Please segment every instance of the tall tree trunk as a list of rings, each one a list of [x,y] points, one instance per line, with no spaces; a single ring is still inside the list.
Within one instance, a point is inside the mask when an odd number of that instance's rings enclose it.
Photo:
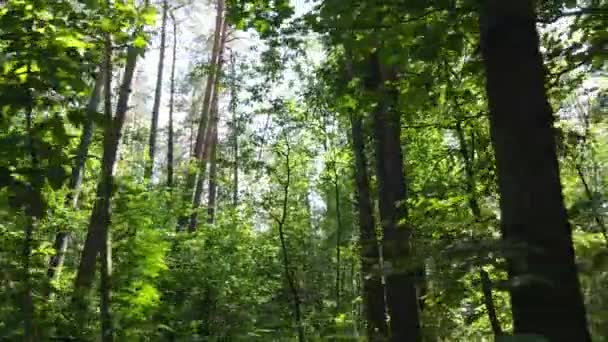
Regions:
[[[103,342],[112,342],[114,334],[111,305],[111,289],[112,285],[111,281],[112,271],[112,256],[111,235],[109,225],[102,231],[102,243],[100,253],[100,269],[101,273],[100,284],[100,310],[101,332],[101,338]],[[104,115],[109,123],[112,118],[112,102],[111,77],[112,67],[111,63],[112,53],[112,48],[111,37],[108,35],[106,42],[106,67],[107,77],[104,101]],[[108,213],[108,224],[109,222],[109,211]],[[111,196],[111,192],[107,195]],[[108,203],[111,201],[108,198]]]
[[[367,159],[365,153],[365,145],[362,118],[350,112],[352,139],[352,146],[354,157],[354,164],[359,226],[359,237],[363,286],[364,309],[367,322],[367,334],[369,341],[384,341],[388,338],[387,315],[385,310],[384,291],[380,271],[380,261],[378,247],[378,239],[376,233],[369,183]]]
[[[240,123],[237,111],[237,104],[238,102],[236,84],[236,59],[234,53],[231,53],[230,57],[231,63],[230,90],[230,101],[229,108],[233,116],[233,133],[232,131],[234,161],[233,168],[233,191],[232,198],[233,206],[235,209],[238,205],[239,181],[239,145]]]
[[[101,339],[102,337],[102,342],[112,342],[114,339],[114,328],[111,304],[112,296],[112,254],[111,235],[108,229],[106,230],[102,248],[100,261],[101,265],[100,300]]]
[[[336,310],[340,313],[341,303],[341,288],[342,290],[341,281],[341,248],[342,232],[343,228],[342,223],[342,218],[340,204],[340,193],[338,175],[336,161],[337,158],[334,158],[332,165],[333,169],[333,180],[336,211],[336,242],[335,249],[336,261],[335,282]]]
[[[75,282],[76,289],[89,289],[94,279],[96,260],[103,247],[104,240],[110,225],[110,202],[112,197],[114,184],[113,171],[116,160],[122,129],[126,116],[134,71],[140,49],[130,46],[127,52],[127,58],[114,118],[106,118],[106,125],[104,134],[101,178],[97,187],[97,194],[90,220],[87,234]]]
[[[209,179],[208,188],[207,223],[211,224],[215,222],[216,208],[217,178],[217,154],[218,134],[217,121],[216,121],[213,128],[212,137],[209,148],[210,162]],[[218,106],[217,99],[214,99],[214,107],[213,111],[215,116],[219,115],[218,112]]]
[[[94,86],[86,108],[87,115],[77,151],[69,182],[69,188],[72,193],[68,198],[69,205],[76,209],[78,204],[79,194],[85,169],[85,165],[88,155],[94,132],[94,116],[98,109],[105,77],[105,70],[106,66],[102,66],[97,73]],[[62,230],[56,234],[54,245],[54,249],[55,253],[50,257],[47,273],[48,278],[51,281],[58,277],[62,269],[70,240],[70,232],[67,230]]]
[[[177,22],[173,13],[171,13],[171,17],[173,25],[173,57],[171,66],[170,87],[169,115],[168,130],[167,166],[167,186],[172,189],[174,180],[174,125],[173,119],[174,109],[175,85],[175,77],[177,46]]]
[[[286,141],[287,150],[285,154],[285,163],[286,169],[285,182],[282,183],[283,187],[282,209],[280,218],[276,219],[278,228],[282,254],[283,258],[283,265],[285,277],[291,293],[293,302],[293,311],[299,342],[305,342],[305,336],[304,327],[303,325],[301,308],[302,302],[300,296],[296,279],[290,263],[285,233],[285,226],[287,222],[288,214],[288,203],[291,179],[290,145],[288,141]]]
[[[490,0],[485,2],[480,16],[481,48],[486,70],[492,140],[495,151],[500,192],[501,224],[503,239],[507,242],[525,245],[526,250],[510,260],[509,275],[512,280],[523,280],[511,289],[511,298],[515,333],[539,334],[552,342],[565,341],[591,341],[575,263],[571,231],[563,201],[556,150],[552,111],[545,92],[543,63],[539,48],[539,39],[535,24],[534,0],[516,0],[510,1]]]
[[[392,341],[406,342],[411,341],[420,341],[421,337],[420,332],[417,292],[415,281],[415,268],[408,264],[410,253],[410,241],[411,229],[403,224],[406,214],[404,204],[406,197],[406,185],[404,175],[400,135],[400,113],[397,107],[398,91],[385,83],[396,81],[395,71],[381,63],[377,54],[372,57],[370,75],[374,90],[379,97],[377,106],[373,114],[376,151],[376,163],[381,224],[383,229],[382,250],[385,268],[387,298],[387,302],[390,318],[390,337]]]
[[[152,113],[149,142],[149,160],[146,164],[145,175],[145,179],[151,179],[153,174],[154,165],[156,148],[156,142],[158,126],[160,105],[161,105],[164,64],[166,46],[166,31],[168,11],[168,5],[167,0],[163,0],[162,23],[161,30],[160,53],[157,74],[155,94]]]
[[[196,138],[192,154],[196,167],[188,171],[186,179],[186,189],[194,192],[190,193],[186,192],[185,201],[193,204],[191,208],[194,211],[188,216],[183,216],[178,219],[178,231],[183,230],[188,224],[188,231],[195,231],[197,222],[197,215],[196,211],[200,205],[202,197],[202,191],[204,179],[204,174],[205,164],[202,159],[204,151],[204,145],[206,136],[213,90],[216,83],[216,75],[219,73],[218,68],[222,46],[222,32],[225,25],[224,10],[224,0],[218,0],[213,46],[209,63],[210,67],[209,74],[207,78]]]
[[[227,22],[224,22],[221,31],[221,39],[217,63],[215,67],[216,71],[215,82],[212,90],[213,94],[209,119],[203,143],[203,150],[198,161],[198,172],[194,188],[195,189],[192,204],[193,212],[190,217],[189,227],[188,228],[190,232],[195,231],[198,224],[198,215],[197,210],[202,204],[203,187],[205,179],[206,167],[213,150],[213,138],[216,133],[219,119],[219,112],[216,110],[219,99],[219,93],[220,77],[223,64],[223,54],[227,37]],[[198,152],[195,149],[195,154]]]
[[[471,151],[469,151],[461,123],[457,121],[456,128],[456,133],[459,141],[460,149],[460,153],[463,160],[465,173],[465,181],[467,192],[469,207],[474,218],[477,223],[481,222],[481,211],[476,193],[476,183],[472,156],[474,152],[474,146],[471,147]],[[482,288],[482,292],[484,299],[484,304],[492,329],[495,339],[503,334],[501,326],[494,304],[492,292],[492,282],[487,272],[479,265],[479,274]]]

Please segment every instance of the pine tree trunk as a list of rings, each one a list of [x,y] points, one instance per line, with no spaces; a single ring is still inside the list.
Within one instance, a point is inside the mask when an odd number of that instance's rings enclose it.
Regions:
[[[96,260],[103,247],[104,239],[110,226],[110,202],[112,197],[114,184],[113,171],[116,160],[123,125],[126,117],[133,76],[139,52],[137,48],[129,46],[125,68],[114,118],[106,118],[107,121],[104,134],[101,178],[97,187],[97,194],[90,220],[87,234],[75,282],[76,289],[89,289],[92,285],[95,273]],[[106,89],[107,93],[111,89]]]
[[[211,140],[210,143],[210,166],[209,175],[208,192],[207,219],[207,223],[211,224],[215,222],[216,208],[216,204],[217,182],[216,178],[217,176],[217,151],[218,135],[217,122],[215,122]],[[218,108],[217,99],[215,102],[213,112],[217,117]]]
[[[177,22],[172,12],[171,17],[173,24],[173,57],[171,66],[170,93],[169,111],[168,134],[167,164],[167,185],[169,188],[173,188],[174,178],[174,129],[174,124],[173,120],[174,108],[175,86],[175,77],[177,45]]]
[[[485,2],[481,14],[481,48],[486,70],[492,140],[495,151],[500,193],[501,223],[503,238],[506,242],[525,245],[525,251],[510,259],[509,276],[513,281],[521,280],[511,290],[514,332],[518,334],[535,334],[543,336],[552,342],[578,341],[583,342],[591,341],[588,329],[575,262],[571,231],[563,201],[555,142],[552,111],[545,92],[544,68],[539,48],[539,38],[535,24],[534,2],[530,0],[516,0],[510,1],[490,0]]]
[[[192,154],[196,166],[193,171],[188,171],[186,179],[186,187],[187,191],[193,191],[185,196],[184,201],[192,203],[192,208],[193,212],[188,216],[183,216],[178,219],[178,231],[183,230],[187,224],[190,232],[194,231],[198,222],[196,210],[199,208],[201,202],[205,169],[206,166],[203,160],[204,146],[209,118],[210,109],[213,92],[216,82],[216,77],[219,73],[218,69],[222,47],[222,32],[225,25],[224,14],[224,0],[219,0],[217,6],[217,10],[213,45],[211,57],[209,62],[210,68],[207,78],[197,133]]]
[[[223,64],[223,54],[227,37],[227,22],[224,22],[221,32],[221,39],[218,58],[216,68],[216,72],[215,83],[212,91],[213,95],[208,123],[203,144],[203,150],[198,162],[198,173],[196,179],[194,196],[192,202],[193,213],[191,215],[188,230],[191,232],[195,231],[198,224],[198,215],[197,210],[202,204],[203,187],[205,179],[206,167],[214,148],[213,143],[213,139],[216,132],[219,119],[219,112],[216,110],[219,99],[219,93],[220,77]]]
[[[149,150],[148,154],[149,160],[146,164],[145,174],[145,178],[149,180],[152,178],[154,167],[156,148],[156,142],[158,127],[160,104],[161,105],[164,64],[166,46],[166,31],[168,11],[168,5],[167,0],[163,0],[162,22],[161,31],[160,52],[157,75],[155,94],[152,113],[149,142]]]
[[[417,341],[421,340],[418,307],[417,290],[415,284],[415,268],[409,264],[411,229],[403,224],[406,214],[404,204],[406,197],[406,185],[404,175],[400,135],[400,115],[397,107],[398,91],[384,83],[395,81],[395,72],[382,64],[378,55],[372,57],[370,73],[374,91],[381,97],[377,106],[373,113],[378,187],[380,219],[383,230],[382,249],[385,269],[387,301],[390,318],[390,340],[399,342]]]
[[[384,291],[380,273],[380,261],[378,247],[378,239],[376,234],[374,217],[370,191],[367,160],[365,153],[365,145],[362,118],[352,113],[350,115],[352,135],[352,146],[354,157],[354,165],[359,226],[359,239],[361,259],[361,268],[363,283],[364,310],[367,321],[367,335],[370,342],[387,340],[388,330],[386,322],[387,315],[385,310]]]
[[[73,194],[68,199],[72,208],[76,208],[78,204],[79,193],[81,186],[90,145],[92,141],[94,130],[94,117],[99,106],[105,75],[105,66],[98,71],[93,89],[87,105],[87,114],[75,159],[75,163],[72,169],[71,176],[69,182],[69,188]],[[47,275],[50,281],[58,277],[62,269],[70,240],[70,235],[69,231],[65,230],[57,233],[55,239],[54,246],[55,254],[50,257]]]

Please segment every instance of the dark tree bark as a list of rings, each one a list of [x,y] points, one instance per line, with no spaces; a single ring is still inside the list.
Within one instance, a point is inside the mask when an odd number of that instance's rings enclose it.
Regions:
[[[361,261],[361,269],[363,281],[363,292],[365,316],[367,320],[367,334],[369,341],[382,341],[388,338],[388,328],[386,322],[387,314],[385,309],[384,292],[380,271],[380,261],[378,247],[378,239],[376,234],[369,182],[367,159],[365,153],[365,144],[362,121],[361,117],[351,113],[350,116],[352,136],[352,146],[354,157],[354,165],[359,226],[359,238]]]
[[[509,273],[511,280],[522,280],[511,289],[511,296],[515,334],[538,334],[552,342],[581,341],[591,341],[587,326],[586,316],[575,264],[571,231],[563,201],[556,150],[552,111],[546,96],[543,63],[539,48],[539,39],[535,24],[534,2],[530,0],[515,0],[511,1],[489,0],[484,3],[481,14],[481,47],[486,71],[492,140],[495,151],[498,175],[503,239],[507,242],[525,245],[525,251],[510,260]]]
[[[281,216],[275,219],[278,228],[282,254],[285,278],[292,296],[293,304],[293,311],[299,342],[305,342],[305,335],[301,312],[302,300],[300,297],[298,286],[289,258],[285,232],[285,227],[287,223],[289,205],[288,207],[289,194],[291,183],[291,166],[290,155],[291,149],[288,139],[284,139],[286,140],[285,164],[286,170],[285,180],[280,182],[283,188],[283,196],[281,206]]]
[[[90,220],[87,234],[75,282],[76,290],[89,289],[92,285],[95,274],[96,259],[103,247],[105,237],[110,224],[110,202],[112,197],[114,182],[113,171],[116,160],[123,125],[126,117],[134,71],[140,50],[130,45],[128,49],[125,68],[114,118],[106,118],[107,121],[104,134],[101,178],[97,187],[97,194]]]
[[[387,302],[390,318],[390,340],[404,342],[421,340],[420,332],[418,298],[415,279],[416,267],[408,263],[410,254],[410,241],[411,229],[403,224],[406,214],[404,203],[406,196],[406,191],[400,135],[400,114],[397,107],[398,91],[392,86],[386,83],[396,81],[395,70],[380,63],[380,57],[376,54],[370,59],[370,83],[372,91],[378,96],[378,102],[373,114],[375,142],[379,206],[381,225],[383,229],[382,252],[385,268]]]
[[[174,180],[174,124],[173,120],[175,91],[175,77],[177,46],[177,22],[172,12],[171,17],[173,25],[173,57],[171,66],[170,87],[169,113],[168,132],[167,164],[167,186],[172,189]]]
[[[215,222],[216,208],[217,179],[216,181],[217,173],[217,155],[218,133],[217,122],[215,122],[212,134],[212,138],[210,142],[210,153],[209,151],[210,159],[210,168],[209,173],[208,194],[207,217],[207,223],[211,224]],[[215,116],[219,115],[218,112],[218,107],[217,98],[214,101],[214,107],[213,111]]]
[[[157,136],[159,115],[162,93],[163,76],[166,45],[166,31],[168,11],[168,5],[167,0],[163,0],[160,49],[160,53],[158,67],[154,101],[153,105],[149,141],[149,160],[146,165],[145,174],[145,179],[151,179],[153,173],[156,149],[156,140]]]

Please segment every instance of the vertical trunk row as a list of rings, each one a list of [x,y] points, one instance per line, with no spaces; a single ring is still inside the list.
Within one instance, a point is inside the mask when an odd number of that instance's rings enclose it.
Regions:
[[[205,91],[203,97],[203,102],[201,110],[200,119],[194,146],[193,156],[198,162],[202,157],[207,127],[207,123],[209,116],[211,100],[217,72],[218,57],[220,54],[221,35],[224,24],[224,4],[223,0],[219,0],[217,6],[217,11],[213,44],[211,56],[209,62],[209,74],[206,81]],[[197,173],[188,175],[187,189],[193,189],[197,180]]]
[[[224,12],[224,0],[219,0],[217,4],[217,10],[214,35],[213,44],[211,55],[209,62],[209,73],[207,77],[200,117],[195,141],[192,153],[192,156],[195,161],[195,166],[194,170],[189,170],[186,179],[186,195],[184,199],[193,204],[191,208],[193,211],[190,216],[181,216],[178,223],[178,230],[183,230],[187,224],[188,230],[193,231],[196,229],[197,219],[196,211],[200,205],[202,194],[205,164],[203,160],[204,147],[206,136],[212,97],[215,84],[221,47],[223,27],[225,23]],[[188,191],[194,191],[189,194]]]
[[[420,332],[417,292],[415,284],[414,269],[408,262],[410,254],[410,240],[411,230],[403,222],[406,216],[405,206],[406,190],[400,134],[400,114],[397,106],[398,92],[393,86],[386,83],[396,81],[396,72],[382,63],[376,53],[371,59],[370,68],[370,75],[372,90],[378,97],[378,103],[374,111],[373,116],[379,201],[379,208],[381,223],[383,229],[382,250],[385,268],[386,282],[387,305],[390,317],[390,337],[392,341],[406,342],[411,341],[420,341],[421,337]]]
[[[484,3],[481,14],[481,48],[486,71],[486,87],[489,103],[492,140],[495,151],[500,194],[502,236],[506,241],[523,245],[527,249],[517,257],[510,260],[509,276],[519,284],[511,289],[514,329],[517,334],[539,334],[552,342],[561,341],[590,341],[585,312],[575,265],[571,231],[563,201],[555,142],[552,111],[545,92],[543,63],[539,48],[539,39],[535,24],[534,0],[517,0],[509,1],[491,0]]]
[[[223,54],[227,37],[227,22],[224,21],[220,31],[220,38],[219,52],[217,58],[217,62],[215,66],[215,81],[212,90],[213,95],[208,120],[209,120],[204,137],[200,156],[198,160],[198,174],[195,178],[194,194],[192,202],[193,213],[191,214],[188,228],[190,232],[195,231],[198,224],[198,215],[197,210],[202,204],[203,187],[205,179],[206,167],[212,153],[215,149],[214,138],[217,133],[219,117],[218,107],[220,78],[223,64]],[[195,148],[195,154],[197,153]]]
[[[177,54],[177,23],[173,13],[171,13],[171,17],[173,25],[173,47],[172,52],[173,54],[171,66],[170,87],[169,113],[168,132],[167,164],[167,185],[170,189],[173,187],[174,161],[174,124],[173,120],[174,108],[175,86],[176,52]]]
[[[107,118],[104,134],[101,178],[97,187],[97,194],[90,220],[86,238],[75,282],[76,289],[90,289],[94,278],[96,260],[103,247],[105,239],[110,223],[110,202],[112,197],[114,184],[113,171],[116,160],[121,134],[128,108],[128,104],[135,67],[140,50],[130,45],[127,52],[127,58],[114,118]],[[105,89],[108,93],[112,89]]]
[[[363,292],[365,316],[367,320],[367,335],[369,341],[382,341],[387,339],[388,329],[386,322],[386,316],[383,286],[380,273],[380,262],[377,237],[375,227],[369,182],[367,159],[365,153],[365,146],[362,117],[351,113],[350,116],[352,136],[352,146],[354,157],[354,165],[359,227],[359,238],[361,261],[361,269],[363,281]]]
[[[153,173],[156,148],[156,142],[160,107],[162,94],[162,89],[166,43],[166,31],[168,11],[168,5],[167,0],[163,0],[162,21],[161,31],[160,52],[157,75],[155,94],[152,113],[149,142],[149,160],[146,165],[145,174],[145,179],[151,179]]]

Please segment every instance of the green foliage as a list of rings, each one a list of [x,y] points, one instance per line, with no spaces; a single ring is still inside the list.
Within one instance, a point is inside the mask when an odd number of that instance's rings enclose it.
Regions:
[[[362,119],[373,203],[378,199],[374,162],[383,156],[373,149],[372,113],[387,99],[371,88],[370,56],[375,56],[399,76],[390,82],[401,118],[401,144],[404,155],[408,195],[399,208],[408,212],[404,224],[413,229],[411,258],[405,262],[407,269],[425,267],[424,279],[416,279],[423,295],[422,327],[425,340],[484,341],[493,338],[482,274],[488,272],[497,317],[505,334],[496,341],[544,341],[539,336],[509,335],[512,330],[507,259],[522,253],[521,247],[500,242],[500,216],[495,161],[489,129],[482,63],[479,54],[477,1],[412,1],[404,2],[323,0],[296,19],[300,8],[285,0],[226,1],[231,30],[256,30],[261,49],[234,59],[234,73],[220,75],[220,125],[215,222],[207,222],[207,203],[198,208],[188,208],[187,169],[196,170],[188,152],[196,137],[201,83],[207,66],[196,61],[207,57],[195,51],[177,96],[177,112],[188,112],[188,118],[176,128],[176,185],[169,189],[155,180],[143,182],[148,128],[131,108],[116,166],[111,212],[112,251],[111,310],[116,341],[296,341],[300,329],[308,340],[365,340],[366,322],[358,222],[350,116]],[[106,36],[112,35],[114,75],[124,64],[126,46],[134,46],[142,56],[153,34],[158,9],[133,1],[7,0],[0,7],[0,303],[0,340],[23,340],[26,296],[31,293],[36,340],[97,340],[100,331],[98,285],[85,295],[83,308],[73,300],[74,283],[101,172],[102,129],[94,130],[80,190],[67,184],[84,128],[91,121],[104,128],[108,118],[86,110],[95,75],[104,58]],[[564,195],[572,225],[580,279],[594,341],[607,341],[608,261],[606,230],[608,137],[606,114],[605,12],[607,1],[538,1],[538,14],[551,102],[557,113],[556,128]],[[65,231],[71,235],[62,272],[51,279],[47,274],[55,236]],[[202,219],[195,233],[176,232],[177,226],[194,210]]]

